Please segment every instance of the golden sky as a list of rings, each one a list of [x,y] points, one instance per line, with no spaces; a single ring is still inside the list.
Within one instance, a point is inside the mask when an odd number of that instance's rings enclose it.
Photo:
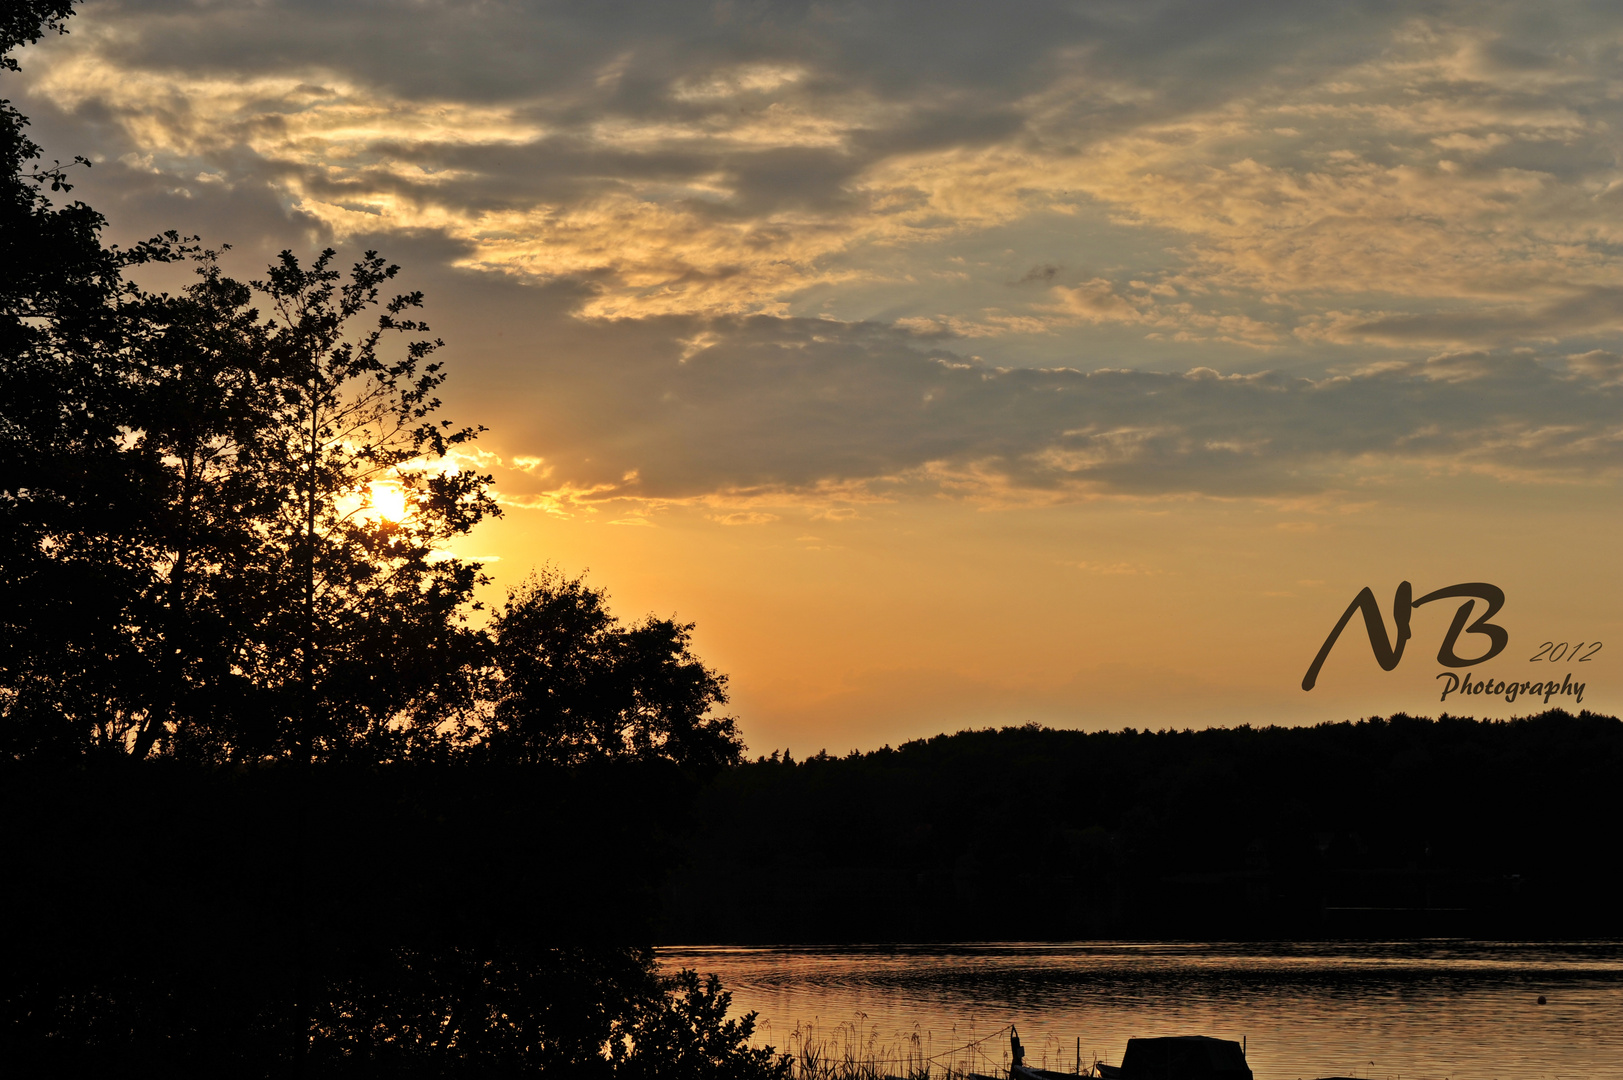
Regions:
[[[1524,696],[1438,699],[1436,652],[1455,605],[1418,608],[1409,653],[1393,673],[1376,667],[1360,621],[1350,626],[1311,694],[1298,685],[1326,633],[1364,585],[1389,609],[1398,581],[1425,591],[1472,580],[1503,587],[1509,646],[1472,677],[1585,682],[1584,708],[1620,710],[1619,470],[1623,445],[1623,17],[1610,3],[847,2],[561,3],[484,0],[87,0],[64,36],[25,50],[15,96],[51,156],[95,159],[76,194],[107,214],[115,241],[175,228],[234,246],[232,266],[248,277],[279,249],[378,249],[402,264],[449,348],[451,415],[490,426],[475,464],[494,473],[508,514],[463,544],[505,587],[546,561],[608,587],[621,615],[674,614],[696,622],[699,653],[725,673],[751,750],[846,751],[969,726],[1031,721],[1090,728],[1305,722],[1400,711],[1505,716],[1534,711]],[[1605,642],[1583,663],[1529,659],[1546,643]]]

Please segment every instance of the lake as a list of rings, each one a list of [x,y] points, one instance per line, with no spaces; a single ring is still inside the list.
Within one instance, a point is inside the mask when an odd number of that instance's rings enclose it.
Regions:
[[[990,1071],[1008,1060],[1007,1024],[1017,1024],[1029,1064],[1065,1071],[1100,1060],[1117,1065],[1130,1036],[1198,1034],[1245,1041],[1256,1080],[1341,1076],[1425,1080],[1537,1080],[1623,1076],[1623,942],[1515,943],[1431,940],[1418,942],[1285,944],[1140,943],[992,944],[818,948],[681,947],[660,949],[661,964],[717,973],[733,996],[733,1013],[757,1011],[760,1042],[796,1049],[807,1036],[827,1049],[903,1054]],[[977,1038],[982,1044],[950,1053]]]

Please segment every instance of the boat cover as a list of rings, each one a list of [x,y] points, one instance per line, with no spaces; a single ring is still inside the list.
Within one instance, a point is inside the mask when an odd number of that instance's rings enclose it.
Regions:
[[[1121,1075],[1127,1080],[1254,1080],[1239,1043],[1205,1036],[1170,1037],[1129,1039],[1121,1067]]]

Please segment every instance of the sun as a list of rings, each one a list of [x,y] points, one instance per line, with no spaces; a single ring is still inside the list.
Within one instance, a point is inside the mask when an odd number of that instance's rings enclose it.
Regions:
[[[369,484],[369,507],[372,512],[382,519],[397,523],[402,521],[410,514],[406,491],[398,483],[391,481],[382,481]]]

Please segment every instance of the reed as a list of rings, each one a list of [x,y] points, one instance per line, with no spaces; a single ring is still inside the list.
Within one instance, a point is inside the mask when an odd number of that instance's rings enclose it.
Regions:
[[[1007,1030],[997,1030],[976,1040],[975,1035],[962,1036],[954,1030],[942,1052],[935,1051],[930,1033],[917,1030],[896,1033],[888,1039],[860,1012],[855,1019],[826,1028],[813,1023],[797,1023],[788,1036],[784,1049],[791,1062],[792,1080],[969,1080],[972,1076],[1007,1075],[1007,1041],[996,1038]]]

